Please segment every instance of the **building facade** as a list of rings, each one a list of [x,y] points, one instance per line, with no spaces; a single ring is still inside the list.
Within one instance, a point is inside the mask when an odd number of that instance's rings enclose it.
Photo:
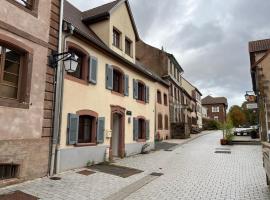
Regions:
[[[66,1],[64,7],[64,28],[65,50],[76,54],[79,58],[79,64],[75,73],[64,73],[63,92],[62,119],[61,127],[60,142],[58,147],[56,172],[59,172],[84,166],[88,163],[95,163],[104,162],[104,158],[108,156],[112,159],[115,157],[123,157],[133,155],[141,152],[143,147],[154,149],[156,92],[158,88],[164,92],[160,84],[168,88],[168,84],[161,79],[155,76],[150,71],[135,62],[136,54],[135,44],[139,37],[137,32],[128,1],[123,0],[121,1],[115,1],[87,11],[82,12]],[[71,27],[74,27],[73,34],[67,33]],[[74,162],[70,162],[70,157],[76,158]]]
[[[260,126],[260,133],[262,141],[267,141],[267,134],[269,130],[269,124],[270,126],[269,119],[270,115],[269,111],[270,107],[270,87],[269,83],[270,77],[270,69],[269,71],[270,63],[270,39],[264,39],[266,40],[253,41],[249,42],[249,51],[251,68],[250,69],[253,87],[253,90],[257,96],[256,103],[258,103],[258,107],[261,109],[258,109],[258,114]]]
[[[1,11],[0,14],[0,57],[1,61],[0,68],[0,117],[0,121],[1,125],[0,130],[0,186],[44,176],[48,174],[50,147],[50,142],[52,131],[54,84],[54,70],[48,66],[48,55],[50,55],[52,50],[58,51],[58,36],[59,24],[60,0],[38,1],[39,0],[25,1],[6,0],[0,2]]]
[[[169,107],[170,117],[169,117],[171,125],[170,131],[171,137],[175,137],[179,135],[179,133],[183,137],[189,137],[189,133],[184,134],[187,130],[185,127],[183,116],[184,108],[182,107],[181,100],[183,95],[182,93],[183,91],[181,85],[181,78],[184,71],[178,62],[173,55],[168,53],[163,50],[158,49],[147,44],[141,40],[136,43],[136,50],[137,54],[136,55],[137,59],[154,72],[168,82],[170,86],[169,91]]]
[[[207,110],[207,115],[209,119],[215,120],[221,123],[224,123],[226,120],[226,111],[228,107],[227,99],[224,97],[216,97],[208,96],[202,99],[202,104]]]

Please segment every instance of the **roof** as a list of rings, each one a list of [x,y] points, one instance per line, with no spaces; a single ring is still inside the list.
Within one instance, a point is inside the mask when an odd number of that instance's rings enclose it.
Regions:
[[[123,62],[133,70],[139,72],[155,81],[157,81],[163,84],[168,85],[167,82],[166,82],[159,77],[155,75],[143,66],[139,64],[135,64],[129,61],[118,54],[112,50],[104,43],[103,44],[102,40],[91,30],[92,29],[82,22],[82,12],[75,7],[66,0],[64,2],[64,21],[68,23],[71,23],[75,28],[74,32],[80,36],[80,39],[85,39],[90,43],[95,45],[108,54],[113,57]]]
[[[227,98],[223,97],[216,97],[208,96],[202,99],[202,105],[206,105],[217,104],[223,104],[227,107],[228,105]]]
[[[182,76],[182,79],[186,81],[189,85],[191,85],[194,89],[195,90],[199,93],[200,96],[202,96],[202,94],[197,87],[196,87],[192,84],[185,78]]]
[[[252,52],[265,51],[269,49],[270,49],[270,39],[262,39],[264,40],[250,41],[249,44],[249,52],[252,53]]]
[[[180,71],[180,72],[184,72],[184,71],[181,66],[176,59],[173,54],[167,53],[168,56],[174,64]]]
[[[135,34],[137,42],[139,40],[139,36],[135,22],[128,0],[117,0],[112,2],[111,2],[94,8],[86,11],[82,12],[81,16],[84,23],[88,25],[91,24],[108,19],[109,19],[112,12],[123,3],[126,3],[127,8]]]

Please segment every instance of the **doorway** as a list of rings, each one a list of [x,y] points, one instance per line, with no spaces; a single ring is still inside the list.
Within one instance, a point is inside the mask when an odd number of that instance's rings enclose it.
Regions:
[[[111,160],[113,157],[119,157],[123,158],[125,154],[125,109],[119,106],[111,106],[112,111],[111,116],[111,127],[112,133],[110,143],[110,156]]]

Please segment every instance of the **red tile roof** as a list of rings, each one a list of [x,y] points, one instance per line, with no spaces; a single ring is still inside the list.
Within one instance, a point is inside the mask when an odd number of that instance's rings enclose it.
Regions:
[[[254,52],[263,51],[270,49],[270,39],[263,39],[265,40],[250,41],[249,44],[249,51],[250,53]]]

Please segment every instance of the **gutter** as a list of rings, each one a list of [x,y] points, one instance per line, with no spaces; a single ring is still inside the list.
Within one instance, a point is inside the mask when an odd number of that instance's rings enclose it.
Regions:
[[[55,172],[55,166],[56,150],[59,140],[60,121],[61,113],[61,102],[62,97],[61,93],[62,87],[62,76],[63,72],[62,69],[61,62],[58,62],[55,75],[55,84],[54,105],[54,109],[53,130],[52,142],[51,151],[51,156],[50,167],[49,176],[53,176]],[[59,24],[58,45],[58,53],[62,53],[62,32],[63,16],[63,12],[64,0],[60,0],[60,15]]]

